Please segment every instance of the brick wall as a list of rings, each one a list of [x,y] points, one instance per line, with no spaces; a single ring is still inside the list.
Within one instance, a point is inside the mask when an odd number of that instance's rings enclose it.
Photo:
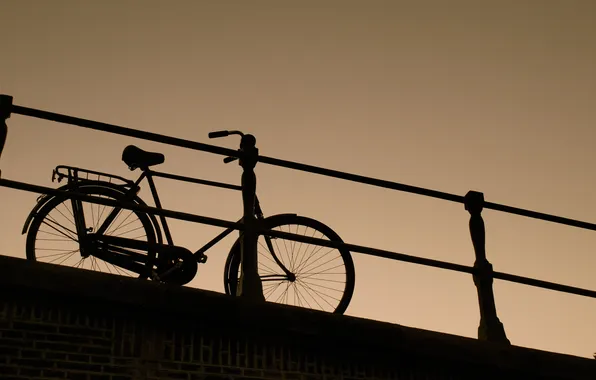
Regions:
[[[469,339],[343,316],[338,316],[275,305],[254,305],[218,294],[190,289],[172,287],[4,257],[0,257],[0,379],[226,379],[230,380],[253,379],[321,380],[334,379],[511,379],[596,379],[596,361],[514,347],[497,346]]]

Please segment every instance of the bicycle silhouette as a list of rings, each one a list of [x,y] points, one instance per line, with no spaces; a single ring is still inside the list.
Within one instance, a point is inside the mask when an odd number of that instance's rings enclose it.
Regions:
[[[27,218],[22,233],[26,235],[26,259],[64,265],[71,264],[78,268],[183,285],[194,279],[199,264],[208,261],[205,252],[235,230],[229,227],[193,253],[186,248],[175,246],[166,218],[160,214],[159,220],[152,214],[46,194],[39,197],[36,205]],[[354,267],[350,251],[306,244],[289,240],[260,235],[258,239],[258,272],[263,284],[263,294],[268,301],[338,313],[345,312],[353,294],[355,281]],[[115,175],[70,166],[58,165],[53,172],[52,181],[69,180],[59,189],[146,206],[145,202],[138,196],[141,181],[147,180],[156,208],[162,208],[153,177],[158,177],[209,186],[239,190],[241,186],[155,171],[149,168],[165,162],[164,154],[145,151],[130,144],[123,150],[122,159],[131,171],[141,169],[141,175],[134,181]],[[319,221],[295,214],[281,214],[265,217],[256,197],[254,215],[262,223],[263,228],[284,231],[337,242],[344,242],[332,229]],[[241,237],[230,248],[224,267],[224,288],[227,295],[237,296],[241,265]],[[210,132],[210,138],[237,134],[250,137],[238,131]],[[236,157],[226,157],[225,163],[233,161]]]

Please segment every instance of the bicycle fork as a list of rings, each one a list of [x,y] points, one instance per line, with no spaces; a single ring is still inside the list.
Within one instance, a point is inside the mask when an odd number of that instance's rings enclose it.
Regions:
[[[281,277],[281,279],[279,275],[264,275],[260,278],[265,281],[285,280],[289,280],[290,282],[294,282],[296,278],[295,274],[290,271],[281,261],[276,254],[272,242],[272,238],[267,235],[263,235],[268,249],[277,265],[283,270],[285,274],[285,278]],[[259,202],[258,197],[255,196],[255,214],[257,221],[261,222],[265,219]]]
[[[278,265],[285,273],[285,278],[282,277],[281,279],[279,275],[264,275],[260,277],[264,280],[272,281],[279,280],[287,280],[293,283],[296,279],[296,275],[286,268],[286,267],[277,256],[274,250],[273,246],[271,242],[271,237],[265,235],[265,240],[268,248],[272,255],[274,260]]]

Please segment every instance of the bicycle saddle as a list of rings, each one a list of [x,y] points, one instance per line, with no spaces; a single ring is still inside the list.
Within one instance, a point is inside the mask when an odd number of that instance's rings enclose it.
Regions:
[[[152,152],[145,151],[133,145],[129,145],[123,150],[122,159],[128,166],[130,170],[134,170],[138,168],[145,169],[152,166],[164,163],[165,157],[162,153]]]

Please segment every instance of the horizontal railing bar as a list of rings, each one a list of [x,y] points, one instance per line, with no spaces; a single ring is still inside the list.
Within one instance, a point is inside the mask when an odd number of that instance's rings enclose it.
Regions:
[[[459,203],[464,203],[464,197],[458,195],[389,181],[323,168],[265,156],[259,156],[259,161],[268,164],[307,172],[371,185],[379,187],[412,193]],[[596,230],[596,224],[553,215],[509,206],[491,202],[484,202],[484,208],[546,221],[592,230]]]
[[[527,217],[571,226],[596,231],[596,224],[572,219],[553,215],[529,210],[514,207],[490,202],[485,202],[484,205],[485,208],[503,212]]]
[[[165,135],[123,127],[115,125],[74,117],[46,111],[16,105],[12,105],[12,113],[68,124],[75,125],[81,127],[133,137],[147,140],[181,147],[221,155],[239,157],[239,152],[235,150],[173,137]]]
[[[363,254],[380,257],[422,265],[466,273],[475,274],[476,270],[472,267],[437,260],[418,257],[400,253],[351,244],[337,242],[279,231],[273,230],[263,230],[259,233],[266,235],[316,245],[320,245],[330,248],[345,249],[351,252],[357,252]],[[596,298],[596,291],[563,285],[536,279],[498,272],[494,272],[493,277],[499,279],[554,290],[561,292]]]
[[[12,113],[75,125],[96,130],[104,131],[176,146],[228,156],[239,157],[239,151],[221,147],[168,136],[89,120],[31,108],[13,105]],[[459,195],[364,176],[339,171],[265,156],[259,156],[258,161],[263,163],[355,182],[436,198],[458,203],[464,203],[464,197]],[[491,202],[484,202],[484,208],[566,225],[596,231],[596,224],[504,205]]]
[[[493,272],[493,276],[494,278],[506,281],[519,283],[531,286],[553,290],[561,292],[584,296],[594,298],[596,298],[596,291],[550,282],[516,275],[506,273],[498,272]]]
[[[343,172],[319,167],[265,156],[259,156],[259,162],[282,167],[313,173],[345,180],[367,184],[379,187],[412,193],[460,203],[464,203],[464,197],[457,195],[429,189],[408,185],[390,181]]]
[[[61,190],[4,179],[0,179],[0,186],[37,193],[44,193],[71,198],[98,204],[121,208],[194,222],[239,230],[244,230],[242,222],[233,222],[181,212],[140,205],[96,197],[72,191]],[[259,233],[264,235],[332,248],[343,249],[354,252],[427,266],[439,268],[471,274],[475,274],[475,269],[468,266],[389,251],[363,246],[332,241],[280,231],[260,229]],[[559,284],[500,272],[493,272],[494,278],[567,293],[596,298],[596,291]]]
[[[151,171],[150,170],[150,174],[155,177],[160,177],[175,180],[204,185],[228,189],[241,191],[242,187],[240,185],[236,185],[220,182],[201,179],[183,176],[163,172]]]
[[[434,267],[467,273],[473,273],[473,268],[468,266],[415,256],[384,250],[357,245],[327,240],[275,230],[267,230],[261,229],[259,234],[296,241],[304,243],[339,249],[345,249],[351,252],[356,252],[373,256],[413,263],[421,265]]]
[[[238,230],[244,230],[243,224],[238,222],[234,222],[176,211],[135,204],[129,202],[125,202],[92,196],[69,190],[60,190],[42,186],[4,179],[0,179],[0,186],[37,193],[44,194],[44,193],[67,198],[71,198],[92,203],[121,208],[151,214],[160,215],[167,217],[226,228],[232,228]]]

